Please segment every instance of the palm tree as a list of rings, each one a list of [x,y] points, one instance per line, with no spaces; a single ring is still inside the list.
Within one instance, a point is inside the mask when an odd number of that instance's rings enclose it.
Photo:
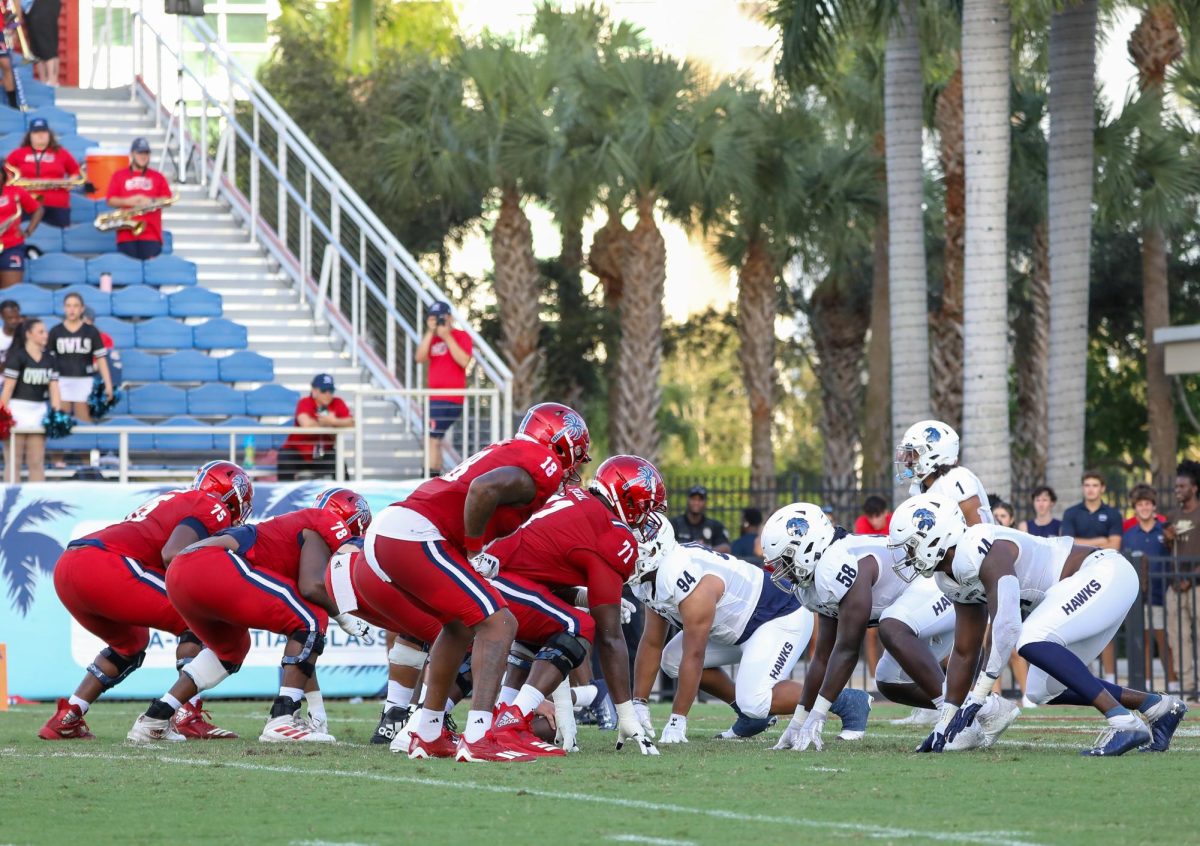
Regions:
[[[935,109],[944,194],[944,222],[943,281],[939,307],[930,316],[932,388],[933,408],[938,418],[957,428],[961,427],[963,380],[963,287],[966,183],[963,138],[963,78],[960,58],[956,71],[938,94]]]
[[[30,500],[17,510],[22,490],[18,485],[5,486],[0,503],[0,569],[8,584],[8,595],[14,610],[22,616],[26,615],[34,599],[38,573],[51,574],[64,547],[53,536],[32,530],[40,524],[73,513],[77,508],[65,502],[45,499]]]
[[[964,1],[962,50],[966,192],[965,207],[963,405],[964,458],[992,491],[1010,493],[1008,374],[1007,267],[1006,216],[1010,143],[1010,17],[1006,0],[968,0]]]
[[[1047,467],[1047,482],[1058,491],[1074,489],[1083,470],[1087,379],[1088,303],[1093,178],[1094,84],[1096,24],[1096,0],[1084,0],[1055,13],[1051,19],[1049,53],[1049,104],[1050,120],[1047,181],[1049,209],[1048,220],[1050,277],[1051,281]]]
[[[351,0],[350,11],[350,31],[347,58],[347,67],[354,72],[361,73],[369,69],[375,58],[375,41],[374,0]]]

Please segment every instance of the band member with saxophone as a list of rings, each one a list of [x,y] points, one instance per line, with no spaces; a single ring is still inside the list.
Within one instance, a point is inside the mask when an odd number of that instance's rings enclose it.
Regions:
[[[162,173],[149,167],[151,147],[143,136],[132,141],[130,166],[115,173],[109,183],[107,199],[109,205],[117,209],[151,209],[133,216],[129,226],[120,226],[117,230],[117,249],[132,258],[143,260],[154,258],[161,254],[163,245],[162,205],[173,196],[171,188]]]
[[[0,167],[0,290],[22,283],[26,261],[25,239],[33,233],[42,220],[43,210],[39,203],[23,188],[10,184],[10,173],[5,169]],[[24,215],[30,216],[26,228],[22,231],[21,220]]]
[[[19,147],[9,154],[4,164],[15,184],[26,189],[41,203],[44,211],[43,224],[63,228],[70,226],[70,189],[83,183],[81,168],[71,153],[60,145],[56,136],[45,119],[38,117],[30,121],[28,130]]]

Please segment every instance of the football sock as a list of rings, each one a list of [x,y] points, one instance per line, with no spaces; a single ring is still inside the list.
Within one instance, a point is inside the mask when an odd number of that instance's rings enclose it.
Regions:
[[[298,703],[304,696],[304,692],[301,688],[285,687],[281,687],[279,691],[279,697],[288,697],[294,702]]]
[[[591,706],[598,695],[598,688],[594,685],[590,684],[571,688],[575,698],[575,703],[577,707],[585,708]]]
[[[401,683],[389,680],[387,697],[386,708],[399,707],[406,707],[410,705],[412,701],[414,693],[414,689],[409,687],[404,687]]]
[[[497,704],[501,706],[512,704],[517,697],[519,689],[508,686],[502,686],[498,699]]]
[[[1148,693],[1143,702],[1138,708],[1137,710],[1144,714],[1148,714],[1150,710],[1160,702],[1163,698],[1158,694]]]
[[[1045,672],[1080,697],[1080,702],[1071,704],[1092,704],[1106,687],[1105,683],[1092,674],[1080,659],[1064,646],[1046,641],[1039,641],[1025,644],[1018,652],[1020,656]],[[1053,700],[1053,704],[1066,704],[1061,695]]]
[[[544,701],[545,695],[531,685],[525,684],[520,690],[513,703],[520,711],[524,715],[530,714]]]
[[[474,743],[480,740],[491,726],[492,722],[492,712],[470,710],[467,716],[467,721],[463,736],[468,743]]]
[[[171,718],[177,709],[179,704],[175,699],[175,705],[169,704],[166,700],[169,696],[162,699],[154,700],[144,714],[149,718],[162,720]]]
[[[307,700],[308,714],[311,719],[318,721],[327,721],[327,714],[323,702],[323,696],[320,690],[314,690],[304,694],[305,699]]]
[[[182,702],[174,697],[174,696],[168,693],[161,697],[161,701],[162,701],[171,707],[172,711],[175,711],[182,707]]]
[[[203,693],[198,693],[197,695],[188,700],[189,704],[193,706],[198,706],[202,700]]]
[[[1138,718],[1132,715],[1125,707],[1118,706],[1105,712],[1105,716],[1109,723],[1112,727],[1121,729],[1138,727],[1142,723]]]
[[[75,695],[71,695],[68,701],[70,705],[78,706],[82,714],[86,714],[90,706],[90,703],[83,699]]]
[[[416,731],[422,740],[429,742],[436,740],[441,736],[444,720],[444,712],[437,710],[431,710],[427,708],[422,708],[419,713]]]

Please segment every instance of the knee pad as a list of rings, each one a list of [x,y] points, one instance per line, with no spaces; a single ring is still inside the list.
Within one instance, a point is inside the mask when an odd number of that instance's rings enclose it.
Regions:
[[[325,637],[321,632],[303,630],[291,633],[289,639],[303,644],[301,651],[296,656],[284,656],[281,660],[281,666],[285,669],[290,666],[294,666],[308,678],[312,677],[316,669],[314,661],[310,659],[323,653],[325,642]]]
[[[183,668],[182,672],[189,676],[200,692],[210,689],[218,684],[230,675],[240,669],[240,665],[221,660],[211,649],[205,648]]]
[[[513,646],[507,658],[507,664],[518,669],[525,671],[529,671],[532,667],[534,653],[524,650],[518,651],[518,645],[514,642]]]
[[[472,667],[470,654],[468,654],[460,666],[457,673],[455,682],[464,698],[470,697],[473,692]]]
[[[423,668],[428,656],[427,652],[414,648],[397,638],[388,654],[389,663],[419,669]]]
[[[111,676],[100,669],[98,665],[94,662],[87,667],[87,671],[100,681],[102,687],[106,690],[120,683],[143,664],[146,654],[145,649],[132,656],[124,656],[109,647],[105,647],[99,655],[114,664],[117,668],[117,675]]]
[[[548,661],[557,668],[565,677],[570,671],[583,664],[587,657],[587,642],[582,639],[564,632],[560,632],[552,636],[536,655],[534,659]]]

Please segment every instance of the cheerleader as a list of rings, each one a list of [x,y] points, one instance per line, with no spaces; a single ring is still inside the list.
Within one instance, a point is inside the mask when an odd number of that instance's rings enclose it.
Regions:
[[[4,382],[0,397],[0,407],[8,409],[14,421],[13,450],[6,464],[6,482],[13,484],[19,483],[22,463],[28,466],[28,481],[43,481],[45,477],[45,433],[43,428],[47,399],[54,410],[61,409],[55,354],[48,350],[48,332],[42,320],[31,317],[18,328],[13,344],[6,357],[3,372]]]
[[[49,331],[49,349],[54,354],[59,375],[59,389],[64,408],[81,422],[91,423],[88,400],[93,388],[94,376],[98,373],[104,384],[105,394],[110,401],[113,396],[113,386],[108,363],[108,351],[97,328],[84,320],[85,305],[82,296],[71,292],[64,300],[64,321]]]

